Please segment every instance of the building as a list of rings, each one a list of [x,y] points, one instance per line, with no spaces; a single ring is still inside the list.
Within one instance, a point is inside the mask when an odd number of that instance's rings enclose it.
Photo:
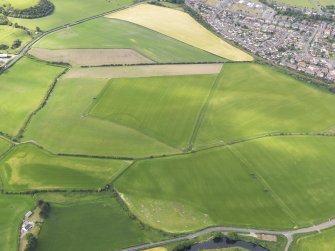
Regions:
[[[25,215],[25,219],[28,219],[33,213],[30,211],[28,211]]]
[[[31,230],[34,226],[34,223],[32,222],[24,221],[21,228],[22,232],[27,232]]]

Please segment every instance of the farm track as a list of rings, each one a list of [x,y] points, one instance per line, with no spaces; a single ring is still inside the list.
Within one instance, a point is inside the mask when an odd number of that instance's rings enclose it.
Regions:
[[[220,72],[217,76],[213,82],[212,86],[209,91],[208,95],[200,111],[199,112],[195,125],[190,138],[189,144],[187,147],[188,151],[192,150],[193,146],[198,134],[198,132],[202,124],[204,118],[208,109],[209,104],[211,99],[214,94],[215,90],[216,90],[223,73],[224,64],[223,64]]]

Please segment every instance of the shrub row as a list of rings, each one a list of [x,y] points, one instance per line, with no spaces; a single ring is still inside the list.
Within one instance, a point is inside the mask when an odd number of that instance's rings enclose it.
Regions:
[[[54,4],[52,3],[48,0],[40,0],[38,4],[29,8],[20,10],[21,9],[16,9],[14,8],[10,5],[6,7],[2,8],[3,9],[2,11],[4,15],[17,18],[21,18],[30,19],[44,17],[50,15],[54,12],[55,8]]]

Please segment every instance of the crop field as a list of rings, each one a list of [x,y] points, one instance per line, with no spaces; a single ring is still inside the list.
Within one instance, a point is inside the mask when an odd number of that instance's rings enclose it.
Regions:
[[[321,90],[298,81],[293,78],[278,72],[268,67],[255,64],[225,64],[223,67],[223,74],[216,89],[213,92],[208,108],[207,112],[201,124],[196,142],[196,146],[200,146],[214,144],[262,135],[270,133],[295,132],[303,133],[306,132],[325,131],[335,126],[335,110],[331,108],[335,106],[335,96],[330,93]]]
[[[143,221],[153,226],[167,231],[180,232],[198,229],[211,225],[240,226],[273,229],[280,228],[285,229],[315,224],[331,217],[335,209],[331,194],[323,191],[331,191],[335,188],[333,181],[335,177],[333,170],[335,159],[333,152],[335,141],[333,137],[311,136],[286,136],[280,137],[266,138],[243,143],[228,147],[204,151],[184,156],[161,159],[139,161],[116,182],[116,187],[123,196],[132,211]],[[167,210],[157,210],[157,208],[167,208]]]
[[[333,250],[335,227],[319,232],[311,232],[322,227],[335,225],[335,207],[334,199],[335,183],[335,95],[330,83],[319,88],[310,81],[297,80],[303,78],[260,62],[242,50],[226,42],[187,13],[184,5],[162,2],[149,4],[131,0],[50,0],[57,7],[50,16],[33,19],[8,18],[10,21],[31,29],[31,38],[22,30],[0,24],[0,43],[11,45],[15,39],[20,39],[23,45],[33,38],[35,43],[21,51],[13,61],[3,66],[0,78],[0,251],[23,251],[28,240],[22,239],[22,221],[29,210],[36,212],[28,219],[38,224],[31,232],[36,235],[38,244],[35,251],[112,251],[155,242],[159,243],[137,248],[142,249],[158,246],[146,251],[172,251],[177,245],[206,240],[224,233],[230,238],[254,242],[278,251],[293,237],[294,241],[290,250]],[[322,5],[335,4],[334,0],[277,0],[290,4],[320,9]],[[241,22],[234,13],[230,18],[239,23],[250,46],[259,48],[248,37],[257,25]],[[331,41],[323,36],[331,27],[322,23],[313,34],[308,54],[314,51],[314,39]],[[38,0],[0,0],[0,6],[10,1],[15,8],[26,8],[36,4]],[[295,29],[290,20],[279,21],[280,33],[286,29]],[[301,41],[293,39],[300,31],[296,30],[288,37],[281,37],[289,44]],[[226,28],[232,34],[231,26],[215,22],[215,30]],[[261,16],[271,19],[273,13],[267,9]],[[243,251],[239,247],[212,251]],[[260,28],[260,33],[271,27],[264,23]],[[256,232],[259,236],[239,234],[243,232]],[[304,23],[298,18],[293,24]],[[257,32],[257,43],[262,40]],[[301,37],[309,34],[301,31]],[[9,49],[6,53],[18,52]],[[298,232],[309,234],[293,235]]]
[[[36,27],[40,27],[43,30],[48,30],[62,25],[105,12],[120,8],[131,4],[134,2],[131,0],[116,0],[112,1],[100,0],[95,1],[87,0],[74,0],[70,1],[64,0],[52,0],[52,2],[55,6],[55,11],[52,15],[41,18],[35,19],[31,19],[9,18],[13,23],[16,22],[19,24],[34,30]],[[78,6],[80,6],[80,11],[78,11]],[[20,1],[18,0],[12,0],[15,1]]]
[[[94,118],[85,116],[87,110],[106,84],[108,80],[82,79],[67,79],[60,80],[47,104],[32,120],[24,136],[24,140],[34,140],[48,149],[56,153],[66,153],[96,155],[130,155],[139,156],[163,153],[176,151],[176,150],[160,142],[133,129],[122,126],[109,121]],[[75,102],[72,101],[75,96]]]
[[[72,68],[67,74],[63,76],[63,79],[91,78],[100,79],[129,78],[132,78],[166,76],[171,76],[194,75],[203,75],[218,74],[222,68],[222,64],[174,64],[169,64],[167,65],[149,65],[123,66],[111,67],[77,68]]]
[[[46,190],[51,189],[97,189],[103,187],[112,181],[114,177],[122,171],[129,163],[125,161],[98,159],[79,158],[54,156],[46,152],[31,144],[24,144],[16,147],[11,152],[1,159],[0,166],[0,172],[4,184],[4,188],[8,191]]]
[[[129,49],[75,49],[53,50],[38,48],[34,48],[28,53],[39,59],[51,62],[55,62],[68,63],[72,65],[87,66],[97,66],[115,64],[146,64],[154,62],[133,50]]]
[[[333,0],[275,0],[278,2],[283,3],[289,5],[302,7],[313,8],[317,8],[317,6],[322,5],[320,6],[333,5],[335,4],[335,1]]]
[[[0,124],[0,132],[13,136],[16,135],[29,115],[39,106],[57,75],[64,71],[64,68],[52,66],[27,58],[23,58],[12,68],[0,76]]]
[[[138,162],[121,177],[115,184],[116,188],[120,192],[134,214],[144,222],[154,227],[170,232],[182,232],[200,229],[213,225],[240,226],[246,227],[253,226],[270,228],[287,227],[291,228],[295,225],[278,206],[276,202],[269,193],[264,192],[264,187],[258,180],[252,177],[242,164],[229,149],[217,149],[183,156],[163,159],[147,160]]]
[[[132,49],[152,60],[160,63],[183,62],[212,62],[223,61],[223,59],[211,54],[183,43],[167,36],[140,26],[124,21],[106,18],[99,18],[99,19],[84,23],[74,27],[70,27],[66,29],[47,36],[47,37],[37,43],[35,47],[39,48],[54,49],[76,49],[80,48],[87,49],[87,48],[94,49],[98,48],[103,49]]]
[[[297,237],[296,238],[291,248],[290,247],[290,251],[316,251],[314,250],[323,251],[329,251],[334,249],[335,243],[335,228],[333,228],[312,234],[308,234]]]
[[[0,139],[0,156],[2,156],[2,154],[6,152],[11,146],[11,143],[6,140],[5,140],[1,138]]]
[[[327,5],[335,5],[335,0],[317,0],[319,4],[326,6]]]
[[[206,29],[194,20],[192,17],[185,13],[174,9],[161,7],[148,4],[142,4],[110,15],[107,17],[128,21],[143,26],[181,41],[224,58],[235,61],[251,61],[254,59],[249,55],[225,42]],[[157,20],[154,22],[151,20]]]
[[[186,146],[190,137],[199,112],[209,92],[212,83],[215,79],[217,75],[203,75],[201,76],[154,77],[150,78],[126,79],[115,79],[108,83],[98,96],[88,112],[89,115],[103,120],[111,121],[124,126],[136,129],[145,134],[174,147],[181,148]]]
[[[38,4],[39,0],[0,0],[0,4],[1,6],[6,4],[6,5],[10,4],[13,8],[20,9],[25,9],[35,5]]]
[[[289,5],[303,7],[312,8],[316,8],[317,4],[317,1],[319,0],[275,0],[278,2]]]
[[[14,41],[18,39],[22,41],[23,44],[26,43],[31,40],[31,38],[24,30],[13,27],[15,26],[0,25],[0,44],[4,44],[8,46],[9,46],[8,52],[13,53],[11,52],[16,52],[19,48],[14,50],[10,48]]]
[[[74,199],[71,203],[53,203],[53,208],[50,217],[43,226],[43,230],[40,235],[37,251],[47,250],[50,251],[57,251],[59,250],[68,251],[116,250],[138,244],[164,239],[158,232],[151,230],[144,230],[137,221],[132,220],[114,198],[107,196],[96,196],[97,198],[92,198],[91,201]]]
[[[34,205],[34,201],[31,196],[17,195],[13,195],[9,196],[0,194],[0,227],[1,225],[0,234],[0,244],[1,250],[12,251],[17,251],[18,243],[19,232],[18,230],[23,218],[25,213],[31,209]]]

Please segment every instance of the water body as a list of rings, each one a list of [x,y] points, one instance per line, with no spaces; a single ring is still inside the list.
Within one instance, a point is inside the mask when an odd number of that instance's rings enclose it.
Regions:
[[[214,240],[198,243],[192,245],[178,250],[179,251],[198,251],[206,249],[216,249],[232,247],[239,247],[252,251],[269,251],[269,250],[259,245],[252,243],[244,241],[236,241],[223,237],[221,238],[217,238]]]

